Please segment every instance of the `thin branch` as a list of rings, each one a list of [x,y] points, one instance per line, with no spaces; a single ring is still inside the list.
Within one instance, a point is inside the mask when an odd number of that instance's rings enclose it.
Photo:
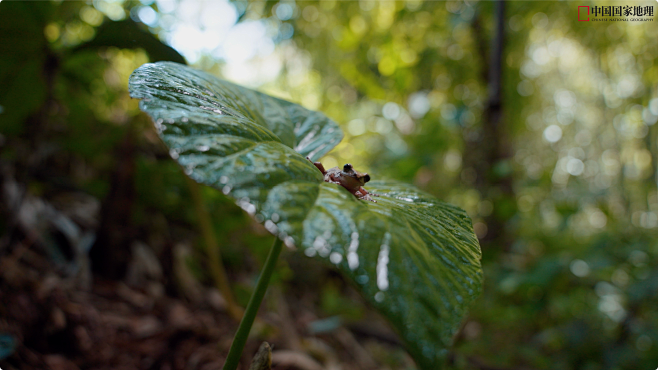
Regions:
[[[203,203],[199,184],[194,181],[187,176],[185,176],[192,197],[196,212],[200,230],[203,236],[208,258],[208,267],[211,273],[215,285],[226,299],[228,311],[232,318],[239,320],[242,318],[243,312],[242,308],[238,306],[234,298],[224,266],[222,261],[220,249],[210,222],[210,215]]]

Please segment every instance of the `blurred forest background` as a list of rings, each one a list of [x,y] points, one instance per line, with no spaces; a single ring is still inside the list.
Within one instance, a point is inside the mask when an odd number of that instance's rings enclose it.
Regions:
[[[326,168],[349,162],[374,177],[404,180],[468,211],[481,242],[485,280],[483,296],[474,303],[450,355],[450,369],[654,369],[658,364],[658,171],[658,39],[657,22],[578,22],[577,6],[616,4],[516,1],[504,3],[483,1],[296,1],[263,2],[182,0],[96,1],[3,1],[0,6],[0,366],[4,369],[218,369],[235,330],[240,306],[245,306],[273,237],[218,191],[189,182],[158,139],[149,119],[127,95],[128,75],[148,61],[171,60],[190,64],[229,80],[322,111],[342,125],[346,136],[340,145],[322,160]],[[295,253],[284,253],[245,354],[245,364],[263,339],[274,343],[279,369],[415,369],[393,333],[336,272]],[[233,293],[221,288],[223,265]],[[647,1],[628,5],[655,6]]]

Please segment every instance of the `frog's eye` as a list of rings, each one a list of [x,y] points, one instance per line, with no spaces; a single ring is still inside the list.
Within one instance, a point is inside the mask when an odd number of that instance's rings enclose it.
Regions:
[[[343,171],[348,172],[352,170],[352,165],[348,163],[349,164],[345,164],[343,168]]]
[[[370,176],[367,174],[365,174],[364,178],[364,182],[366,183],[370,181]]]

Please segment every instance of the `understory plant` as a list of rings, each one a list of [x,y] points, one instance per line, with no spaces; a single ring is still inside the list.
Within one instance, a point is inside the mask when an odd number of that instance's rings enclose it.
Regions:
[[[343,135],[339,126],[323,114],[219,79],[211,75],[177,63],[161,62],[141,66],[130,77],[129,87],[131,96],[140,99],[140,109],[152,117],[158,133],[170,150],[170,154],[194,181],[220,189],[276,237],[232,344],[224,369],[235,369],[283,245],[334,266],[351,281],[366,300],[387,318],[398,333],[420,368],[430,370],[442,368],[455,335],[470,303],[479,295],[482,286],[481,251],[469,218],[465,212],[407,184],[391,181],[374,180],[367,183],[368,192],[378,194],[375,202],[359,199],[340,184],[325,181],[323,174],[312,162],[319,159],[339,143]]]

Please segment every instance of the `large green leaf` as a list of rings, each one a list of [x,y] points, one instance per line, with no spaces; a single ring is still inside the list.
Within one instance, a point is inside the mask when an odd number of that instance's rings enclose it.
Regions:
[[[142,99],[139,106],[152,117],[163,140],[170,149],[171,154],[194,180],[220,189],[290,247],[303,251],[308,256],[322,259],[334,265],[354,282],[367,300],[390,320],[401,335],[418,364],[424,369],[437,369],[441,367],[468,305],[480,292],[482,278],[480,261],[481,253],[469,219],[464,212],[408,185],[395,182],[373,181],[367,184],[368,189],[380,194],[376,203],[357,199],[341,186],[324,182],[320,173],[305,157],[319,158],[341,140],[342,133],[336,124],[321,114],[218,79],[208,74],[174,63],[145,64],[134,72],[130,80],[130,96]]]

